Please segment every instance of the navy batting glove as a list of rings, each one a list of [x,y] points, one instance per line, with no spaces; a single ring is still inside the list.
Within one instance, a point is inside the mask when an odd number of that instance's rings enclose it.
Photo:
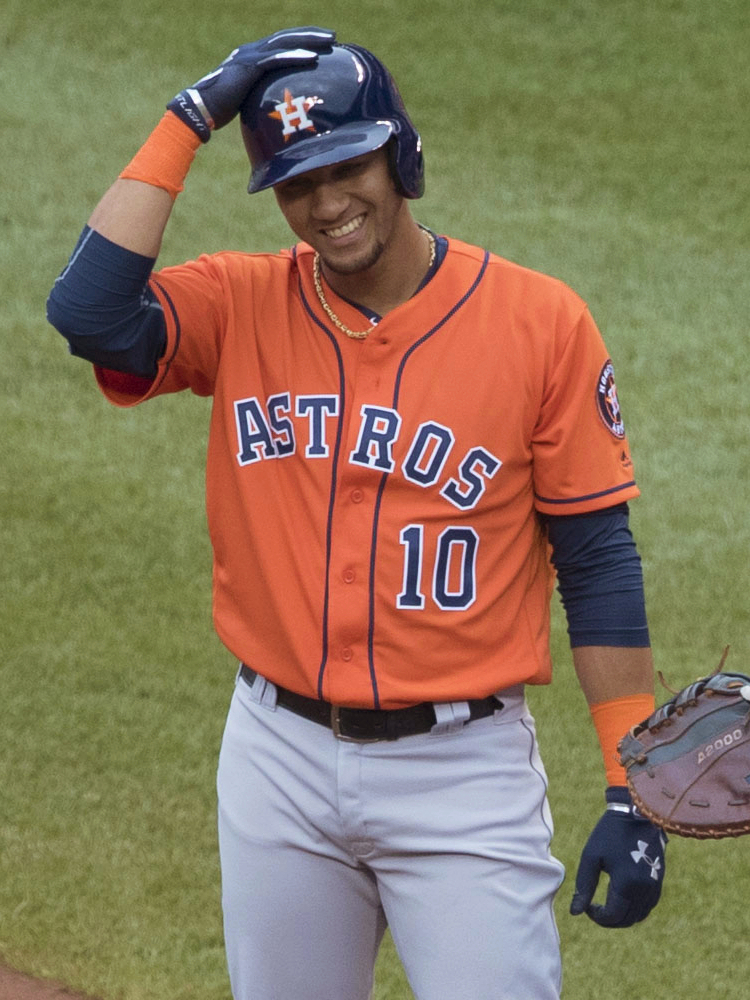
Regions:
[[[595,922],[604,927],[626,927],[645,919],[659,900],[665,871],[665,847],[667,838],[663,831],[641,815],[633,805],[628,788],[611,786],[606,791],[607,809],[590,836],[583,850],[576,878],[575,889],[570,909],[572,916],[585,912]],[[591,903],[602,871],[609,875],[609,885],[604,905]]]
[[[199,137],[204,144],[209,140],[212,130],[225,126],[236,116],[247,94],[264,73],[291,66],[316,63],[319,52],[330,51],[335,39],[335,32],[313,26],[282,30],[257,41],[239,46],[223,61],[219,67],[176,95],[166,107],[183,120]]]

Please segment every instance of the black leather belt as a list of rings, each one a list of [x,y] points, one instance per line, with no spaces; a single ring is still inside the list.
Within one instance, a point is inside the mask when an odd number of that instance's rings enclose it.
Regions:
[[[275,684],[278,704],[295,713],[332,730],[339,739],[357,742],[372,742],[386,740],[396,740],[402,737],[430,731],[437,721],[433,703],[425,702],[400,709],[390,710],[365,709],[336,706],[326,701],[305,697]],[[489,716],[504,706],[497,698],[491,696],[487,698],[467,701],[470,712],[468,722]],[[257,675],[253,670],[243,663],[240,668],[240,677],[252,687]]]

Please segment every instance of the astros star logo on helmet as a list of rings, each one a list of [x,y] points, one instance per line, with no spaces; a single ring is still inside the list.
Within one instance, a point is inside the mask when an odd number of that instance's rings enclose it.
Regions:
[[[318,96],[302,96],[294,97],[289,90],[285,88],[284,101],[275,105],[275,110],[269,113],[269,117],[281,121],[283,125],[282,133],[285,143],[294,132],[306,130],[316,132],[316,126],[307,113],[317,104],[322,102]]]

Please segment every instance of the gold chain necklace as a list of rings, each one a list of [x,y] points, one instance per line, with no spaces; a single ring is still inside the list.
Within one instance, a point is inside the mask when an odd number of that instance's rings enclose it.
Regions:
[[[326,299],[322,286],[320,274],[320,254],[315,251],[313,262],[313,279],[315,288],[320,304],[327,315],[336,327],[352,339],[363,340],[370,334],[377,324],[373,324],[367,330],[356,331],[349,328],[341,321],[332,309]],[[420,227],[427,237],[430,249],[430,254],[428,266],[428,272],[434,263],[436,256],[436,240],[432,233],[424,227]]]

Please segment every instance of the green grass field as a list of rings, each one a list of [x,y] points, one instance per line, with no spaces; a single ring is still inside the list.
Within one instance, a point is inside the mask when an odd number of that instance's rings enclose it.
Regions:
[[[729,668],[750,673],[750,397],[744,375],[748,357],[750,10],[747,0],[480,0],[356,4],[348,0],[166,5],[149,0],[6,0],[0,25],[3,157],[0,259],[0,365],[3,474],[0,480],[1,570],[0,961],[111,1000],[229,1000],[220,919],[213,773],[235,665],[211,631],[210,554],[204,523],[202,482],[208,403],[194,398],[172,398],[123,414],[101,400],[85,363],[68,359],[63,340],[45,323],[44,301],[94,203],[146,136],[170,96],[216,64],[237,44],[289,24],[320,23],[372,48],[390,65],[423,136],[428,168],[426,197],[413,207],[420,222],[566,280],[588,301],[612,352],[642,495],[631,514],[644,562],[656,663],[675,688],[712,669],[729,643]],[[671,839],[663,900],[646,923],[627,931],[606,931],[566,914],[578,853],[601,809],[603,780],[596,740],[574,681],[562,618],[555,608],[556,684],[531,693],[556,821],[555,851],[569,869],[557,906],[568,1000],[652,996],[744,998],[746,906],[747,840],[701,843]],[[218,248],[275,249],[291,242],[271,195],[245,196],[248,168],[236,130],[229,128],[200,153],[169,228],[161,260],[165,264]],[[412,997],[389,943],[379,959],[376,1000]]]

